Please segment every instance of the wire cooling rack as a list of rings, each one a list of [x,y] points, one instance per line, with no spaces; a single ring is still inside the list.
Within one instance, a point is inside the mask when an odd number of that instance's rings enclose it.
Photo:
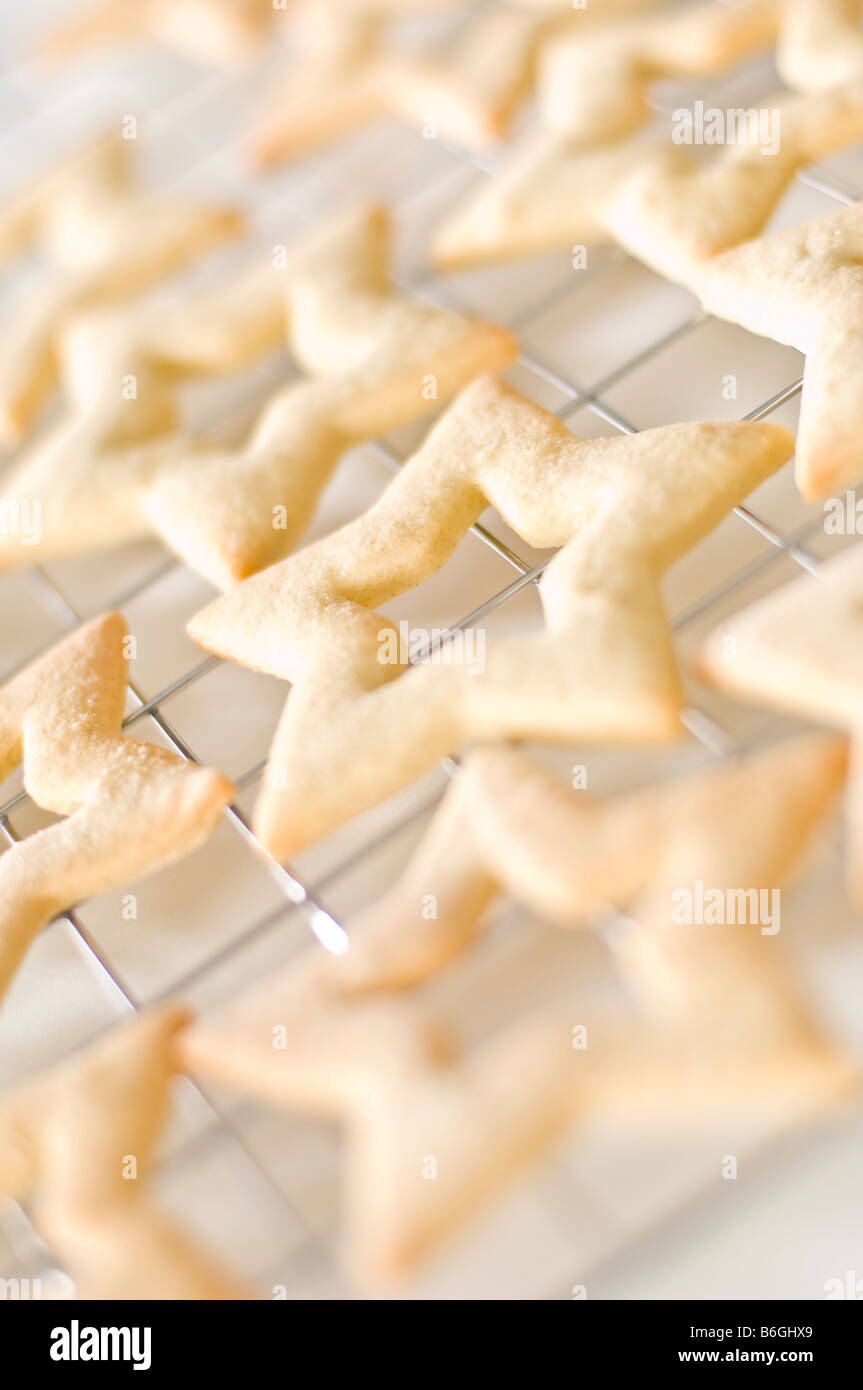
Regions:
[[[383,120],[266,181],[244,173],[241,141],[265,72],[282,61],[277,46],[253,69],[231,74],[198,69],[170,54],[146,49],[94,58],[47,77],[24,57],[23,35],[0,79],[0,108],[8,114],[0,146],[0,174],[9,188],[81,132],[127,113],[139,114],[141,156],[152,187],[236,198],[248,208],[258,244],[289,241],[294,230],[353,198],[382,196],[396,209],[400,230],[397,278],[415,293],[501,321],[518,333],[523,351],[509,378],[583,436],[623,433],[684,418],[770,418],[793,426],[800,387],[800,355],[708,318],[693,299],[610,247],[590,251],[586,270],[574,271],[567,254],[441,280],[422,266],[428,228],[495,164]],[[303,947],[313,931],[327,948],[341,940],[346,917],[386,888],[423,830],[454,766],[452,762],[287,865],[275,865],[256,846],[248,820],[285,686],[202,655],[183,635],[184,623],[213,591],[157,543],[0,579],[1,679],[100,609],[120,607],[138,640],[125,726],[234,776],[239,794],[207,848],[139,885],[80,905],[47,928],[24,964],[0,1018],[0,1081],[5,1084],[53,1062],[131,1010],[176,994],[205,1009]],[[851,1103],[839,1118],[790,1130],[779,1112],[690,1133],[622,1134],[589,1125],[499,1200],[402,1292],[419,1297],[567,1297],[580,1285],[593,1297],[823,1296],[824,1281],[860,1267],[863,1224],[856,1187],[863,1109]],[[164,1200],[259,1289],[302,1298],[352,1297],[337,1268],[339,1140],[328,1128],[296,1121],[185,1081],[178,1084],[177,1113],[156,1180]],[[664,590],[684,666],[688,647],[723,616],[855,538],[827,536],[822,512],[801,504],[788,466],[672,570]],[[432,989],[468,1042],[564,980],[573,1005],[616,1006],[617,988],[601,938],[554,933],[505,906],[481,948]],[[423,627],[522,631],[538,623],[537,581],[549,556],[532,551],[490,512],[472,530],[444,572],[386,610]],[[863,975],[857,925],[842,900],[838,830],[833,826],[784,923],[805,968],[813,1005],[855,1046],[854,1007]],[[787,722],[736,705],[692,683],[684,721],[691,738],[674,751],[541,750],[560,769],[584,764],[592,792],[630,786],[777,736]],[[351,452],[327,491],[311,536],[330,529],[369,504],[427,428],[427,423]],[[229,439],[241,435],[266,393],[294,371],[285,355],[226,381],[188,388],[188,427]],[[851,151],[801,175],[779,211],[775,226],[814,216],[863,193],[863,154]],[[46,1294],[68,1293],[67,1281],[19,1208],[6,1206],[0,1219],[0,1277],[39,1278]],[[657,91],[657,120],[697,97],[721,107],[757,104],[780,86],[770,63],[760,60],[699,88],[667,84]],[[47,820],[12,778],[0,791],[0,837],[8,846]],[[237,247],[170,288],[177,295],[190,280],[229,274],[246,253]],[[5,278],[6,302],[27,291],[30,267]],[[741,1180],[723,1184],[719,1161],[730,1152],[741,1160]],[[28,27],[47,26],[61,6],[45,3],[27,16]],[[463,22],[448,15],[427,28]]]

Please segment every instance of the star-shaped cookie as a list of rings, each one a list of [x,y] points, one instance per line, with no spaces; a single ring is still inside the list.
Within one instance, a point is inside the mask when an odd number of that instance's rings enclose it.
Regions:
[[[219,772],[195,766],[164,748],[122,735],[127,679],[126,624],[119,613],[109,613],[82,626],[0,688],[0,781],[23,762],[26,789],[38,805],[66,818],[20,841],[0,856],[0,993],[4,992],[32,939],[51,918],[81,900],[157,869],[194,850],[207,838],[234,788]]]
[[[365,1285],[401,1276],[549,1145],[569,1120],[573,1107],[571,1029],[559,1017],[534,1014],[502,1028],[482,1044],[463,1054],[426,1004],[413,998],[346,999],[339,990],[339,960],[314,948],[263,986],[256,986],[185,1033],[180,1041],[182,1065],[191,1072],[286,1110],[340,1120],[345,1133],[343,1165],[344,1258],[352,1275]]]
[[[391,16],[387,9],[358,9],[347,23],[334,21],[325,9],[304,31],[306,53],[290,64],[282,81],[271,95],[251,141],[251,160],[261,170],[303,155],[379,117],[398,117],[419,127],[427,139],[443,138],[472,149],[482,149],[502,137],[535,82],[540,52],[556,33],[591,32],[630,10],[651,7],[659,0],[592,0],[589,6],[575,8],[564,2],[518,9],[495,7],[473,17],[462,32],[430,55],[395,48],[381,22]]]
[[[863,82],[858,82],[820,95],[766,98],[744,138],[726,147],[708,163],[699,166],[678,146],[657,146],[607,199],[603,214],[604,227],[620,246],[666,278],[696,288],[701,270],[712,258],[761,234],[798,171],[863,138]]]
[[[658,588],[659,575],[791,455],[794,440],[783,428],[742,423],[676,425],[625,438],[580,441],[556,418],[496,380],[485,378],[464,391],[371,509],[352,523],[235,589],[193,618],[189,631],[206,649],[293,682],[291,697],[276,735],[256,814],[257,834],[275,856],[290,854],[413,780],[442,756],[473,742],[512,736],[569,741],[654,741],[677,736],[681,695],[676,665]],[[374,609],[438,571],[488,504],[525,540],[537,548],[563,547],[545,570],[540,587],[546,623],[538,635],[490,643],[481,673],[442,655],[410,666],[392,624]]]
[[[657,15],[638,16],[597,31],[567,34],[550,44],[544,54],[540,84],[544,117],[550,127],[574,137],[608,139],[631,128],[646,118],[650,85],[662,79],[709,76],[775,44],[777,65],[781,78],[794,92],[826,92],[863,79],[862,0],[726,0],[721,4],[707,2],[673,7]]]
[[[146,1178],[168,1109],[171,1082],[177,1069],[177,1037],[190,1018],[185,1009],[171,1005],[152,1010],[131,1023],[109,1031],[92,1046],[0,1098],[0,1195],[30,1202],[30,1214],[37,1229],[73,1279],[77,1299],[237,1299],[249,1296],[239,1283],[220,1270],[213,1259],[194,1244],[175,1220],[160,1212],[146,1192]]]
[[[847,762],[845,742],[833,736],[811,734],[679,778],[601,800],[563,785],[561,780],[517,750],[491,746],[471,753],[455,776],[423,840],[394,887],[351,924],[351,945],[339,966],[342,988],[364,992],[413,987],[468,948],[483,930],[489,905],[503,892],[566,930],[589,927],[598,913],[614,909],[630,914],[631,928],[618,939],[620,956],[654,957],[654,969],[641,983],[646,987],[664,978],[666,990],[658,1001],[643,987],[641,1001],[662,1014],[686,1010],[687,992],[703,972],[698,999],[715,986],[719,1000],[736,968],[741,972],[735,990],[740,1004],[748,980],[776,985],[781,978],[754,938],[778,934],[782,921],[771,895],[784,887],[843,782]],[[753,931],[729,931],[719,953],[728,968],[705,969],[717,947],[716,934],[691,932],[687,943],[675,925],[676,890],[693,889],[699,881],[709,890],[741,890],[740,908]],[[431,894],[435,913],[426,911]]]
[[[685,923],[672,919],[673,894],[703,874],[708,884],[783,883],[842,780],[846,752],[840,740],[817,736],[606,805],[583,805],[516,753],[489,749],[470,759],[401,885],[348,927],[348,950],[335,958],[314,947],[281,973],[193,1025],[179,1040],[183,1062],[191,1071],[282,1109],[341,1120],[345,1133],[343,1213],[348,1267],[364,1283],[403,1274],[571,1123],[610,1110],[656,1125],[730,1106],[738,1110],[783,1097],[799,1109],[831,1101],[853,1083],[854,1067],[808,1014],[773,940],[748,921]],[[571,1012],[555,1004],[506,1026],[476,1049],[464,1051],[446,1036],[424,997],[406,990],[439,970],[474,937],[481,899],[503,883],[571,927],[610,895],[639,898],[639,920],[618,946],[617,960],[634,985],[641,1015],[627,1022],[590,1019],[588,1048],[573,1048]],[[432,893],[438,917],[420,927],[417,918]]]
[[[7,506],[37,497],[41,502],[41,533],[34,541],[10,528],[0,536],[0,570],[156,534],[219,586],[226,587],[287,554],[304,530],[331,472],[348,448],[426,415],[481,372],[506,366],[517,353],[512,335],[493,325],[399,294],[388,282],[390,222],[383,208],[363,207],[304,238],[281,276],[268,267],[242,275],[240,285],[207,296],[199,312],[188,304],[150,326],[133,321],[124,363],[118,345],[94,325],[70,346],[69,374],[95,384],[89,400],[14,468],[3,490]],[[152,368],[226,369],[271,346],[280,326],[308,377],[279,391],[267,402],[247,441],[233,450],[175,437],[117,447],[117,427],[128,419],[139,423],[138,404],[166,390]],[[123,401],[116,379],[120,369],[146,381],[132,405]]]
[[[132,142],[111,134],[27,188],[0,209],[0,259],[5,261],[30,248],[39,248],[50,262],[43,281],[6,325],[0,350],[0,444],[15,444],[28,433],[57,382],[59,344],[67,327],[77,315],[130,297],[180,269],[241,230],[241,217],[230,208],[145,197],[133,187]]]
[[[805,575],[731,617],[711,634],[699,658],[700,675],[739,697],[846,730],[853,741],[847,819],[849,884],[856,901],[863,901],[863,765],[859,737],[863,724],[863,546],[856,544],[819,567],[816,577]]]
[[[825,497],[838,488],[853,484],[863,473],[863,250],[863,205],[856,203],[808,223],[743,244],[704,264],[692,284],[707,311],[760,335],[794,347],[806,354],[796,454],[796,479],[801,493],[808,502]]]
[[[349,925],[349,949],[337,962],[341,989],[363,995],[415,986],[466,950],[484,928],[483,915],[498,893],[506,893],[564,929],[588,928],[614,907],[629,914],[609,938],[617,967],[631,988],[642,1022],[631,1032],[600,1031],[591,1043],[592,1062],[577,1077],[581,1104],[602,1109],[622,1103],[625,1113],[654,1104],[676,1116],[723,1102],[755,1102],[784,1088],[795,1098],[829,1096],[849,1085],[856,1070],[834,1041],[826,1037],[801,994],[779,941],[783,896],[842,785],[847,760],[844,742],[828,735],[802,736],[675,780],[602,800],[564,787],[558,779],[516,750],[489,747],[470,755],[441,804],[433,823],[397,884]]]
[[[686,149],[647,129],[609,139],[580,139],[561,133],[531,139],[434,233],[431,258],[442,271],[611,240],[674,282],[692,285],[705,261],[761,232],[798,170],[863,137],[863,82],[832,92],[805,97],[776,96],[761,107],[770,129],[762,129],[761,118],[746,124],[740,139],[724,146],[706,162],[697,162]]]
[[[467,148],[482,148],[500,137],[530,86],[540,36],[552,20],[496,8],[478,17],[471,28],[442,54],[429,57],[396,51],[376,27],[352,36],[352,41],[292,62],[268,100],[251,139],[250,156],[254,168],[265,169],[306,154],[372,120],[385,116],[398,117]]]
[[[605,142],[619,137],[645,121],[651,113],[648,97],[651,86],[662,79],[706,77],[723,71],[774,42],[777,29],[777,5],[774,0],[735,0],[719,5],[711,1],[664,10],[657,15],[642,15],[579,33],[577,28],[549,44],[543,54],[539,85],[542,116],[548,128],[581,142]]]

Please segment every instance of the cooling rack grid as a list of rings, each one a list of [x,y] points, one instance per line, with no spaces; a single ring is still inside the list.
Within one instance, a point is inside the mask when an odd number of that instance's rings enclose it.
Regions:
[[[79,135],[130,112],[139,115],[141,156],[153,188],[202,191],[244,203],[258,244],[280,243],[330,209],[369,195],[387,200],[398,215],[399,282],[440,303],[473,309],[515,330],[523,350],[508,378],[585,437],[622,433],[686,418],[762,417],[794,427],[800,385],[800,355],[707,317],[691,297],[613,249],[591,249],[583,271],[565,254],[442,279],[422,264],[429,229],[499,158],[477,158],[383,120],[300,164],[262,180],[243,171],[242,139],[266,70],[280,62],[277,47],[249,71],[214,73],[150,48],[100,57],[47,76],[24,57],[26,36],[63,8],[51,0],[22,17],[5,6],[13,41],[0,76],[0,178],[8,189]],[[176,993],[205,1009],[305,946],[312,932],[332,947],[348,917],[390,883],[433,812],[454,767],[450,764],[282,867],[263,857],[247,822],[285,687],[207,656],[184,636],[185,621],[214,591],[162,548],[149,543],[0,579],[1,678],[108,605],[122,609],[137,640],[126,727],[234,776],[239,795],[204,850],[132,888],[88,901],[47,928],[24,964],[0,1016],[0,1084],[6,1085],[62,1056],[131,1010]],[[401,1292],[415,1297],[567,1297],[580,1284],[594,1297],[820,1297],[826,1280],[853,1269],[863,1232],[858,1182],[863,1106],[851,1104],[828,1124],[793,1128],[767,1106],[756,1123],[634,1135],[593,1125],[572,1134],[541,1166],[496,1201]],[[326,1127],[290,1120],[184,1080],[156,1182],[161,1195],[242,1277],[301,1299],[354,1297],[337,1268],[339,1138]],[[682,656],[722,617],[856,538],[826,534],[823,513],[800,502],[788,465],[670,572],[663,590]],[[563,975],[572,1004],[615,1007],[617,989],[604,940],[553,932],[506,906],[478,951],[430,989],[469,1043],[525,1004],[553,997]],[[386,609],[425,629],[481,625],[491,634],[538,626],[537,579],[546,561],[487,512],[440,574]],[[863,1047],[854,1007],[863,975],[859,927],[842,899],[838,828],[833,824],[811,873],[791,897],[783,919],[818,1009],[854,1046]],[[563,770],[584,763],[595,793],[631,786],[777,737],[790,723],[734,704],[692,682],[684,721],[691,737],[673,751],[542,750],[540,755]],[[328,489],[310,535],[321,535],[368,506],[428,426],[424,424],[351,452]],[[184,406],[189,427],[227,440],[241,436],[267,391],[294,371],[285,354],[226,381],[187,388]],[[863,195],[863,152],[857,149],[801,174],[772,225],[795,223]],[[709,85],[664,84],[656,93],[657,121],[696,98],[720,107],[756,104],[779,87],[771,62],[758,60]],[[19,1208],[6,1206],[0,1218],[0,1277],[41,1278],[48,1293],[68,1293],[67,1281]],[[14,778],[0,789],[0,839],[9,845],[47,821]],[[180,296],[189,280],[229,274],[249,246],[223,251],[164,291]],[[28,291],[32,266],[0,285],[6,305]],[[719,1157],[732,1151],[741,1161],[737,1184],[722,1182]],[[449,15],[422,22],[431,32],[465,20]]]

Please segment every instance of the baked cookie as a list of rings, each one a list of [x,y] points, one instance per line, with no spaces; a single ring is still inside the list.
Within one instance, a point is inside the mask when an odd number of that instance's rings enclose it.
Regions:
[[[767,98],[757,112],[758,122],[747,123],[745,138],[726,147],[708,163],[699,166],[680,146],[662,146],[645,155],[639,166],[610,196],[603,211],[603,225],[620,246],[666,278],[696,288],[700,271],[712,258],[761,234],[798,171],[863,138],[863,80],[832,91],[805,96]],[[768,116],[768,126],[760,128],[761,112]]]
[[[464,1054],[426,1005],[411,998],[344,999],[339,990],[339,960],[314,947],[283,972],[192,1027],[180,1040],[182,1065],[193,1073],[285,1110],[340,1120],[344,1128],[343,1187],[344,1260],[351,1275],[366,1286],[401,1276],[533,1160],[558,1136],[572,1114],[574,1062],[569,1029],[559,1017],[535,1014],[502,1029]]]
[[[518,105],[529,91],[541,33],[549,21],[507,9],[493,9],[479,16],[467,32],[439,56],[425,57],[395,50],[377,25],[340,35],[339,45],[317,49],[310,58],[295,59],[268,98],[251,140],[250,157],[253,167],[263,170],[309,153],[375,119],[389,116],[403,119],[426,130],[430,139],[440,137],[470,148],[482,148],[500,138]]]
[[[706,162],[696,161],[687,149],[642,128],[611,139],[576,139],[562,133],[531,139],[435,232],[431,257],[439,269],[447,271],[611,240],[672,281],[692,285],[704,261],[761,233],[798,170],[863,137],[863,83],[859,82],[832,92],[805,97],[774,96],[763,103],[778,141],[773,149],[764,146],[760,125],[747,123],[741,139],[720,149]]]
[[[759,1096],[825,1097],[850,1084],[855,1068],[836,1043],[827,1038],[798,991],[780,943],[781,898],[841,787],[847,763],[845,744],[832,736],[803,736],[667,783],[597,801],[583,791],[573,792],[519,751],[490,747],[471,754],[446,795],[429,830],[397,884],[350,925],[350,948],[337,962],[341,988],[361,995],[416,986],[468,948],[484,928],[483,915],[501,891],[565,929],[593,927],[614,908],[629,915],[605,938],[647,1024],[622,1034],[604,1029],[588,1043],[593,1060],[578,1073],[581,1101],[603,1109],[618,1105],[629,1118],[645,1109],[654,1124],[664,1115],[708,1111],[720,1103],[758,1103]],[[435,916],[425,911],[432,895]]]
[[[544,49],[539,83],[541,114],[546,127],[577,142],[606,142],[621,136],[645,121],[651,113],[648,98],[650,87],[660,80],[705,77],[720,73],[747,57],[770,46],[775,39],[782,0],[734,0],[718,5],[711,0],[667,9],[656,15],[642,15],[581,33],[577,30],[556,40]]]
[[[67,818],[22,840],[0,856],[0,994],[6,989],[31,940],[50,919],[84,898],[108,890],[172,862],[197,848],[209,835],[234,786],[218,772],[192,765],[168,750],[121,734],[127,683],[127,626],[119,613],[109,613],[82,626],[0,688],[0,781],[23,762],[26,789],[38,805]]]
[[[707,311],[775,341],[798,348],[806,356],[796,454],[796,480],[801,493],[808,502],[826,497],[837,488],[852,484],[863,474],[863,270],[863,204],[854,204],[808,223],[739,246],[704,264],[692,284]]]
[[[807,575],[784,586],[723,622],[709,637],[699,659],[698,674],[731,694],[846,730],[853,741],[847,805],[848,872],[850,889],[857,902],[863,901],[863,758],[858,740],[863,702],[863,546],[856,544],[820,566],[816,577]]]
[[[168,1110],[171,1082],[177,1068],[177,1036],[190,1017],[183,1008],[171,1005],[149,1011],[131,1023],[109,1031],[92,1046],[0,1098],[0,1195],[27,1201],[34,1226],[73,1279],[77,1298],[99,1300],[242,1299],[250,1295],[189,1239],[176,1222],[160,1212],[146,1193],[145,1181]]]
[[[792,90],[805,93],[824,92],[863,79],[863,5],[860,0],[725,0],[720,5],[710,0],[620,22],[597,32],[571,33],[548,47],[543,58],[547,66],[540,79],[545,118],[552,128],[574,136],[608,138],[644,120],[649,85],[661,79],[707,76],[727,69],[744,58],[776,45],[776,61],[781,78]]]
[[[192,619],[188,631],[207,650],[293,682],[291,697],[276,735],[256,814],[256,832],[275,857],[287,856],[409,783],[445,755],[473,742],[513,736],[551,740],[649,742],[677,736],[681,698],[676,664],[657,585],[662,572],[791,455],[793,438],[780,427],[742,423],[674,425],[623,438],[581,441],[557,419],[496,380],[485,378],[464,391],[367,514],[219,599]],[[530,545],[540,548],[562,547],[543,573],[540,589],[547,625],[540,635],[491,643],[482,673],[445,659],[408,665],[393,625],[374,609],[437,572],[488,504]]]
[[[547,7],[492,7],[472,18],[462,32],[430,55],[407,52],[393,45],[382,22],[392,16],[392,7],[358,9],[347,23],[341,13],[337,23],[326,10],[311,8],[311,23],[303,25],[300,47],[307,51],[292,61],[277,88],[272,92],[251,141],[250,158],[259,170],[302,156],[376,118],[396,117],[419,126],[425,138],[448,140],[471,149],[482,149],[500,139],[535,83],[539,56],[549,38],[561,32],[590,32],[626,11],[651,7],[660,0],[591,0],[591,5],[574,10],[570,4],[557,0]]]
[[[676,893],[700,882],[708,888],[743,893],[739,905],[753,929],[729,934],[719,953],[742,970],[736,987],[741,995],[751,974],[772,986],[781,980],[756,939],[762,906],[766,937],[779,933],[769,895],[785,886],[843,783],[847,759],[842,739],[812,734],[703,769],[686,777],[599,800],[582,790],[574,791],[522,752],[492,746],[472,752],[454,777],[427,832],[396,885],[351,925],[350,948],[338,965],[343,988],[360,992],[399,989],[416,985],[467,949],[484,929],[488,908],[502,892],[564,929],[588,928],[601,912],[626,911],[632,924],[619,938],[619,951],[627,957],[637,939],[663,963],[667,988],[653,1012],[682,1011],[686,1006],[687,975],[674,980]],[[680,970],[698,972],[716,948],[715,934],[703,932],[685,947]],[[698,992],[703,1003],[706,988],[724,989],[727,981],[710,970]],[[642,985],[662,979],[658,966]],[[431,894],[435,916],[423,912]],[[649,989],[640,988],[643,1007],[649,1002]]]
[[[671,919],[672,893],[701,873],[709,883],[783,882],[829,804],[844,773],[844,744],[824,737],[798,741],[674,785],[590,808],[566,793],[516,753],[488,749],[470,759],[399,889],[349,927],[347,953],[335,957],[313,947],[280,974],[194,1024],[178,1041],[184,1065],[193,1072],[281,1109],[339,1119],[344,1127],[344,1212],[346,1259],[352,1273],[365,1285],[404,1274],[572,1123],[613,1111],[636,1127],[750,1107],[786,1100],[796,1112],[833,1101],[854,1083],[855,1068],[812,1019],[787,975],[775,941],[751,924],[682,924]],[[503,883],[570,926],[611,893],[639,899],[639,921],[620,939],[616,958],[635,989],[642,1017],[628,1020],[589,1019],[587,1048],[574,1047],[572,1012],[555,1005],[506,1026],[467,1052],[445,1033],[423,996],[404,990],[440,969],[471,940],[488,887]],[[437,895],[437,920],[418,926],[420,902]]]
[[[508,332],[476,319],[437,308],[396,292],[388,281],[390,221],[383,208],[363,207],[304,238],[280,275],[269,265],[242,274],[239,283],[149,321],[129,320],[127,347],[115,341],[122,328],[96,325],[72,338],[67,355],[69,376],[92,384],[85,403],[13,469],[3,491],[7,505],[41,498],[41,532],[37,538],[0,533],[0,571],[156,534],[219,587],[226,587],[287,554],[300,537],[334,468],[348,449],[430,413],[478,374],[506,366],[516,355],[516,343]],[[169,404],[165,371],[228,370],[272,346],[286,331],[294,356],[309,376],[271,396],[246,442],[231,450],[174,436],[151,443],[117,441],[117,431],[130,419],[144,436],[140,400]],[[122,370],[142,379],[131,407],[117,387],[122,350],[127,354]]]
[[[167,201],[144,196],[133,187],[132,143],[118,134],[107,136],[7,201],[0,211],[0,260],[4,262],[30,248],[40,248],[51,265],[39,287],[7,324],[0,350],[0,444],[12,445],[26,436],[57,383],[59,344],[66,329],[78,314],[128,298],[177,271],[241,230],[241,218],[232,208]]]

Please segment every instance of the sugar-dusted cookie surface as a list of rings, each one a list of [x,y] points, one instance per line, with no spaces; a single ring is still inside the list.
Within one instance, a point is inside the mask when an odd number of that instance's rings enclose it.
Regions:
[[[863,724],[863,546],[856,544],[820,567],[816,576],[804,575],[729,618],[710,635],[699,658],[698,674],[739,697],[846,730],[853,741],[847,805],[848,878],[854,898],[863,901],[863,754],[858,737]]]
[[[505,367],[516,355],[516,342],[503,328],[400,294],[389,282],[390,220],[383,208],[365,206],[337,218],[288,250],[284,274],[267,260],[193,303],[141,320],[94,323],[67,336],[65,360],[73,406],[66,420],[13,467],[2,492],[7,503],[41,500],[41,534],[25,538],[10,527],[0,538],[0,570],[38,563],[54,556],[93,550],[154,533],[221,588],[288,554],[300,537],[334,468],[348,448],[430,413],[480,373]],[[170,386],[180,373],[230,370],[277,346],[284,334],[307,377],[280,390],[267,401],[246,441],[233,449],[172,435],[152,442],[118,437],[133,426],[142,437],[149,404],[171,413]],[[128,373],[139,382],[135,402],[124,402],[118,383]]]
[[[57,383],[59,346],[64,332],[77,314],[131,297],[198,258],[242,229],[241,216],[231,208],[151,197],[134,187],[133,142],[113,133],[103,137],[0,205],[0,261],[5,262],[36,246],[49,260],[45,275],[19,311],[5,325],[0,351],[0,443],[13,445],[28,434]]]
[[[18,842],[0,856],[0,994],[6,988],[32,938],[54,916],[85,897],[111,889],[188,854],[207,838],[234,788],[219,772],[191,765],[174,752],[121,734],[127,683],[126,624],[119,613],[109,613],[82,626],[0,688],[0,779],[4,779],[23,761],[26,790],[39,805],[66,818]]]
[[[84,1051],[0,1097],[0,1195],[29,1201],[34,1225],[73,1279],[76,1297],[87,1299],[240,1299],[250,1295],[189,1239],[176,1221],[161,1213],[146,1193],[146,1179],[168,1110],[171,1081],[177,1069],[177,1036],[190,1017],[183,1008],[171,1005],[149,1011],[133,1022],[111,1030]]]
[[[266,847],[279,857],[291,853],[412,781],[443,755],[473,742],[510,736],[569,741],[656,741],[678,735],[681,689],[658,586],[660,574],[790,456],[793,438],[780,427],[742,423],[675,425],[624,438],[582,441],[556,418],[494,379],[483,379],[464,391],[375,504],[354,522],[232,591],[193,618],[189,631],[208,650],[293,682],[292,693],[271,749],[269,769],[256,812],[256,828]],[[391,651],[395,628],[374,609],[438,571],[488,504],[525,540],[537,548],[562,547],[543,573],[540,588],[546,626],[540,634],[491,642],[481,672],[446,661],[406,665],[405,653]]]

